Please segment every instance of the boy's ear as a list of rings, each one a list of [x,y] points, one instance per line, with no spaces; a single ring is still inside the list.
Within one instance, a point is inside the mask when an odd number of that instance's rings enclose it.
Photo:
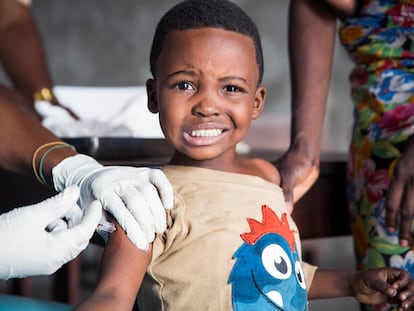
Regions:
[[[147,99],[148,103],[147,104],[149,111],[153,113],[158,113],[158,106],[156,98],[155,86],[155,82],[154,79],[149,79],[146,81]]]
[[[254,105],[251,117],[253,121],[255,119],[256,119],[260,116],[263,111],[266,97],[267,91],[266,87],[262,86],[258,86],[258,87],[255,94]]]

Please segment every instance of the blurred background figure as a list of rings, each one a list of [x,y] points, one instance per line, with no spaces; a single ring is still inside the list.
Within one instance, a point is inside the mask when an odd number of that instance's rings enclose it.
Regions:
[[[412,227],[414,212],[414,167],[412,161],[414,154],[414,86],[414,44],[414,5],[412,1],[388,0],[345,1],[337,0],[314,1],[308,0],[291,0],[289,43],[292,78],[292,146],[285,158],[285,173],[301,180],[319,163],[319,151],[321,144],[322,123],[327,102],[338,18],[340,19],[339,38],[354,64],[349,77],[354,116],[348,159],[348,193],[357,267],[362,270],[387,266],[402,268],[414,275]],[[363,306],[363,310],[395,310],[395,306],[384,306],[373,307]],[[294,171],[289,168],[292,162],[303,167]]]
[[[61,105],[58,100],[53,91],[53,81],[49,70],[47,61],[41,38],[35,21],[30,11],[30,0],[0,0],[0,62],[8,76],[10,80],[10,85],[0,84],[0,95],[12,102],[23,106],[36,115],[41,120],[41,116],[35,111],[35,101],[45,101],[55,106],[60,107],[68,112],[72,118],[78,119],[77,115],[67,108]]]

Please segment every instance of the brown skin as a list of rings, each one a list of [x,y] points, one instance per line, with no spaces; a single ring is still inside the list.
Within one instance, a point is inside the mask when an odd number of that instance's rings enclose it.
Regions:
[[[392,303],[399,304],[398,310],[409,310],[414,304],[414,282],[411,280],[408,272],[403,270],[390,268],[379,269],[361,272],[351,272],[347,270],[318,270],[315,276],[308,294],[309,299],[333,298],[349,296],[354,296],[360,303],[371,304]]]
[[[249,129],[251,121],[259,117],[263,110],[266,93],[265,87],[258,85],[259,73],[252,39],[240,34],[219,29],[203,28],[194,30],[180,31],[173,31],[168,35],[156,66],[156,78],[147,80],[147,88],[149,95],[149,110],[155,113],[159,112],[160,123],[166,137],[176,150],[170,164],[187,165],[258,176],[262,177],[278,184],[278,171],[262,159],[249,159],[236,154],[236,146],[243,138]],[[223,133],[211,138],[191,136],[191,131],[200,129],[220,129]]]
[[[291,1],[289,15],[289,51],[291,78],[292,104],[291,143],[289,149],[276,163],[281,175],[282,180],[281,185],[284,191],[286,200],[293,210],[295,185],[308,180],[309,189],[319,174],[320,148],[324,117],[331,73],[336,25],[336,19],[329,10],[318,1],[297,0]],[[302,54],[306,50],[306,57]]]
[[[292,0],[290,4],[289,27],[289,50],[292,91],[292,113],[291,144],[288,151],[276,163],[279,170],[286,199],[293,209],[294,189],[299,183],[304,182],[310,185],[319,172],[320,148],[323,121],[329,89],[336,31],[337,18],[342,18],[352,15],[357,7],[357,0],[327,0],[323,1],[303,0]],[[402,246],[414,246],[414,240],[412,236],[411,227],[414,215],[414,140],[412,140],[396,165],[391,181],[386,200],[386,211],[385,220],[389,231],[399,230],[400,242]],[[307,51],[307,56],[303,57],[303,51]]]
[[[116,224],[116,231],[111,234],[107,243],[102,261],[103,263],[101,267],[100,276],[98,284],[91,296],[77,306],[75,310],[79,311],[90,310],[110,311],[115,310],[132,310],[135,299],[148,265],[151,259],[151,249],[145,252],[140,250],[133,245],[120,226]]]
[[[265,97],[265,88],[258,85],[258,68],[256,61],[253,42],[249,37],[233,32],[212,28],[202,28],[193,30],[173,31],[168,34],[157,63],[155,77],[149,80],[147,84],[150,111],[159,113],[160,123],[166,137],[176,150],[170,164],[192,166],[257,176],[279,185],[279,177],[276,167],[262,159],[250,159],[236,154],[235,146],[244,136],[249,128],[251,120],[257,118],[262,111]],[[150,254],[135,249],[122,231],[118,230],[113,233],[105,252],[102,276],[96,289],[91,296],[76,308],[76,310],[111,310],[115,304],[118,310],[129,310],[142,281],[145,270],[150,260]],[[395,299],[396,289],[404,289],[403,295],[396,298],[403,299],[409,298],[404,303],[411,305],[414,299],[414,284],[409,278],[408,274],[400,270],[384,269],[362,273],[351,271],[327,270],[318,269],[309,291],[309,298],[320,298],[354,296],[364,302],[373,303]],[[214,129],[207,137],[199,137],[206,133],[199,130]],[[126,308],[119,307],[122,302]]]
[[[28,7],[16,1],[4,0],[0,0],[0,61],[5,70],[13,83],[13,87],[9,87],[4,85],[0,85],[0,95],[11,102],[21,105],[40,118],[35,112],[33,104],[33,94],[43,88],[53,88],[53,82],[49,71],[41,38],[34,19]],[[78,118],[73,112],[62,106],[62,108],[66,109],[73,117]],[[60,106],[59,102],[52,103]]]
[[[7,170],[21,174],[25,174],[34,178],[32,166],[32,158],[36,149],[40,146],[46,143],[53,142],[61,140],[42,126],[36,118],[31,114],[19,107],[10,103],[1,97],[0,98],[0,167]],[[49,184],[52,184],[51,179],[51,174],[52,168],[66,158],[78,154],[70,148],[62,148],[52,151],[45,159],[43,167],[43,172]],[[40,157],[37,157],[36,166],[39,166]],[[40,151],[39,155],[43,154]]]
[[[388,192],[386,203],[386,223],[390,231],[395,231],[399,227],[400,244],[403,246],[409,246],[414,247],[414,242],[412,230],[412,223],[414,216],[414,140],[412,139],[395,167]]]

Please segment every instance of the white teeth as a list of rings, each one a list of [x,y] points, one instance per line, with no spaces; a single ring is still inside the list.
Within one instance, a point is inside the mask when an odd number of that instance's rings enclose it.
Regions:
[[[217,136],[221,134],[223,130],[221,129],[203,129],[199,130],[192,130],[191,132],[191,136],[196,137],[212,137]]]

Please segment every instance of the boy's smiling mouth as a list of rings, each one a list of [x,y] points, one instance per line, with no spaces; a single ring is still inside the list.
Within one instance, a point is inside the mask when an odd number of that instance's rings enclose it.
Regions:
[[[210,125],[203,128],[196,128],[190,129],[184,133],[184,137],[187,142],[191,145],[196,146],[209,146],[215,144],[223,138],[223,136],[228,130],[222,126],[214,126]]]
[[[200,129],[198,130],[192,130],[189,134],[193,137],[212,137],[220,135],[223,131],[223,129]]]

